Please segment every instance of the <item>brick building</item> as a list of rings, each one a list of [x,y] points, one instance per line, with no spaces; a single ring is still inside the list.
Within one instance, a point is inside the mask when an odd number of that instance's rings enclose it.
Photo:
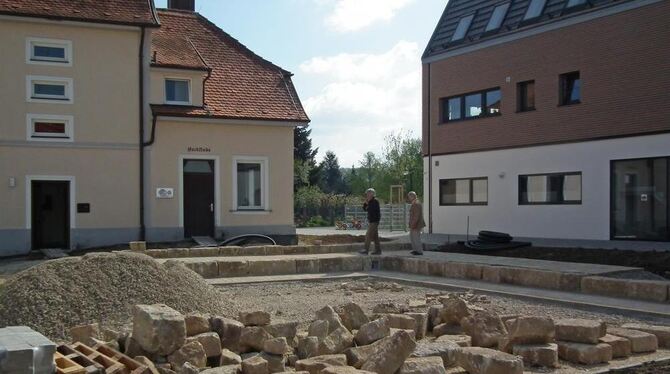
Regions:
[[[459,236],[483,230],[506,231],[517,237],[570,240],[575,244],[601,244],[614,240],[670,241],[668,200],[670,167],[670,52],[669,1],[647,0],[524,0],[492,1],[450,0],[423,55],[423,142],[426,206],[432,233]]]

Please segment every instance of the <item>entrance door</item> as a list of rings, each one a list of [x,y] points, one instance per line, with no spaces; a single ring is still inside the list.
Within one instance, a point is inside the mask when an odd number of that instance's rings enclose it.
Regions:
[[[215,185],[214,160],[189,159],[183,161],[183,199],[184,223],[185,237],[204,236],[214,236],[214,217]]]
[[[670,158],[649,158],[643,159],[613,161],[611,171],[612,175],[611,190],[612,188],[611,235],[613,239],[623,239],[665,241],[670,241],[670,234],[668,225],[669,215],[668,195],[669,191]]]
[[[31,217],[32,245],[33,249],[52,248],[69,249],[70,215],[69,182],[65,181],[32,181],[31,190]]]

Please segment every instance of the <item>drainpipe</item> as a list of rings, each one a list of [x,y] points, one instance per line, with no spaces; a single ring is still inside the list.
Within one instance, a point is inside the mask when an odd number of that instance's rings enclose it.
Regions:
[[[144,51],[145,27],[141,27],[141,31],[139,51],[139,153],[139,198],[140,232],[140,240],[145,241],[146,237],[145,216],[144,179],[144,108]]]
[[[427,89],[428,97],[428,102],[427,106],[428,114],[428,162],[428,174],[429,178],[428,185],[428,226],[428,230],[429,234],[433,234],[432,203],[432,183],[433,185],[432,172],[433,163],[432,161],[431,134],[432,130],[431,113],[431,100],[432,102],[430,86],[431,88],[431,65],[432,64],[428,63],[428,85]]]

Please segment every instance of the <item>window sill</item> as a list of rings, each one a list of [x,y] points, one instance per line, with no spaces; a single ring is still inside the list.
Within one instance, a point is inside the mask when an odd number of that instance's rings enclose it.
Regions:
[[[517,205],[521,206],[525,206],[548,205],[560,206],[561,205],[582,205],[582,204],[581,200],[580,202],[546,202],[526,203],[520,203]]]
[[[269,214],[273,211],[272,210],[258,209],[238,209],[228,211],[234,214],[248,214],[252,215],[257,214]]]
[[[193,106],[191,102],[171,101],[167,101],[167,100],[163,103],[166,105],[185,106]]]
[[[528,108],[530,109],[521,110],[517,110],[515,113],[519,114],[522,113],[532,112],[536,111],[536,108]]]
[[[486,206],[489,204],[487,203],[461,203],[459,204],[440,204],[440,206],[466,206],[464,207],[471,206]]]
[[[499,117],[502,116],[502,113],[498,114],[484,115],[482,115],[474,117],[469,117],[461,119],[447,121],[443,121],[437,124],[439,125],[443,125],[453,123],[465,122],[475,120],[482,119]]]
[[[581,104],[581,101],[574,101],[576,102],[571,102],[563,104],[556,105],[559,107],[566,107],[573,106]]]

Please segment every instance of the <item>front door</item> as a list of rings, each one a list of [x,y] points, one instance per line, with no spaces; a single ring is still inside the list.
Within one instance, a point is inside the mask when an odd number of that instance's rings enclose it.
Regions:
[[[31,217],[32,245],[33,249],[54,248],[69,249],[70,215],[69,182],[65,181],[32,181],[31,190]]]
[[[612,239],[622,239],[664,241],[670,240],[670,234],[668,225],[669,213],[668,196],[669,190],[670,158],[653,158],[613,161],[611,170],[612,176],[612,190],[611,233]]]
[[[188,159],[183,161],[183,183],[184,223],[185,237],[204,236],[214,236],[214,219],[215,183],[214,160]]]

